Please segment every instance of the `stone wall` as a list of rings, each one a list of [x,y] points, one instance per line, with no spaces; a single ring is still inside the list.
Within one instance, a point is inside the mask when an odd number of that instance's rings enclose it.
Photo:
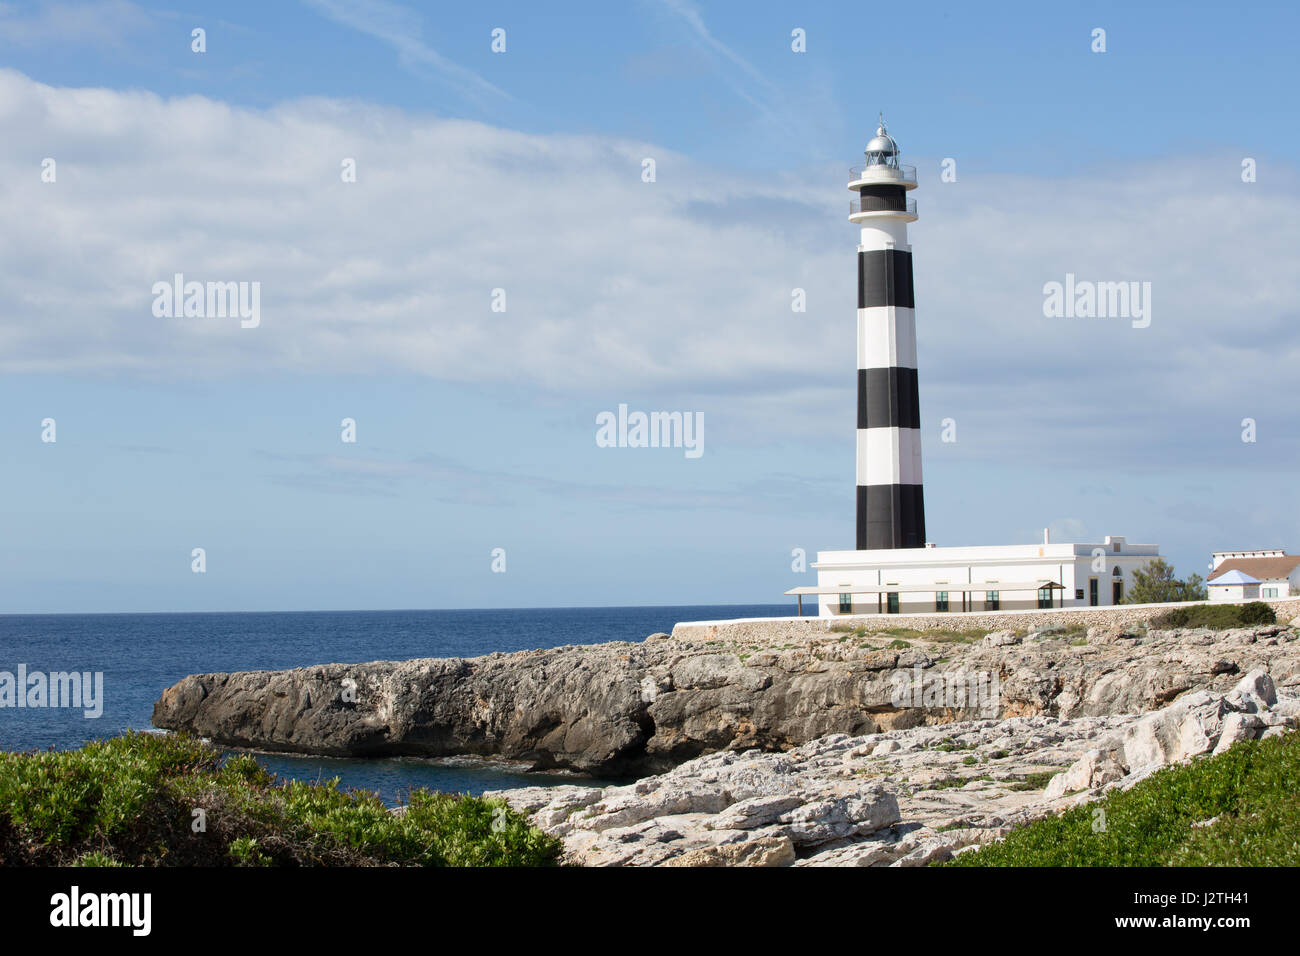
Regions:
[[[1148,604],[1033,610],[977,612],[952,612],[944,614],[844,615],[817,617],[761,618],[677,623],[672,632],[672,638],[699,640],[734,640],[755,641],[825,636],[828,631],[852,630],[860,627],[873,631],[907,627],[919,631],[985,629],[990,632],[1005,629],[1033,629],[1056,624],[1072,627],[1134,627],[1144,624],[1152,617],[1180,605]],[[1276,610],[1278,622],[1286,623],[1300,615],[1300,598],[1265,601]]]

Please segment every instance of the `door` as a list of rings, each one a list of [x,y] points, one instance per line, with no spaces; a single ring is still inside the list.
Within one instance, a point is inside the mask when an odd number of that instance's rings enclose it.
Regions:
[[[1098,606],[1099,602],[1099,590],[1097,578],[1090,578],[1089,583],[1089,604],[1092,606]]]
[[[1119,605],[1121,602],[1123,594],[1123,584],[1119,581],[1114,581],[1112,589],[1112,605]]]
[[[896,592],[888,592],[888,613],[893,614],[898,614],[900,609],[899,606],[899,594]]]

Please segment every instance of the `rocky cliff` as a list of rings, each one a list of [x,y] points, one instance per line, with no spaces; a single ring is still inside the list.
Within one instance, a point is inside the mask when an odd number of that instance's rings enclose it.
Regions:
[[[607,776],[658,774],[700,755],[721,751],[785,751],[836,733],[852,737],[965,720],[1044,716],[1070,719],[1151,711],[1192,690],[1227,691],[1247,670],[1262,669],[1283,684],[1300,674],[1300,642],[1294,629],[1280,625],[1216,633],[1200,630],[1127,633],[1121,629],[1047,630],[1020,637],[1006,630],[971,642],[938,634],[901,641],[883,633],[767,636],[760,640],[686,639],[655,635],[644,642],[565,647],[467,659],[432,659],[190,676],[165,691],[154,707],[153,723],[160,728],[192,731],[226,745],[341,756],[412,755],[482,755],[529,761],[537,768],[566,768]]]

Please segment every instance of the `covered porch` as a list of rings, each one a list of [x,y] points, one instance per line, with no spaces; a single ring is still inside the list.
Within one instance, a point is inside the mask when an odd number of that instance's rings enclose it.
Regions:
[[[785,595],[798,597],[798,616],[803,616],[803,596],[841,595],[849,596],[850,611],[840,610],[840,614],[871,613],[852,610],[854,595],[876,595],[877,614],[900,613],[900,595],[928,593],[935,596],[935,613],[967,612],[975,610],[973,596],[982,592],[999,594],[998,604],[1002,593],[1018,593],[1031,592],[1037,594],[1038,609],[1063,607],[1065,587],[1060,583],[1046,578],[1033,581],[1007,582],[996,581],[970,582],[955,584],[906,584],[815,586],[799,586],[786,591]],[[954,609],[938,596],[961,594],[960,608]],[[983,610],[1001,610],[997,607]]]

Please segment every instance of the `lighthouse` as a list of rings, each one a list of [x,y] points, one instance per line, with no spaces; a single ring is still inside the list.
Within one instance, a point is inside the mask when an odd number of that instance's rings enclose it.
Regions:
[[[917,220],[916,203],[906,195],[917,186],[915,167],[900,165],[898,143],[889,135],[882,114],[876,135],[866,146],[864,167],[851,169],[848,188],[858,195],[851,201],[849,220],[862,228],[857,257],[857,318],[858,398],[856,444],[856,546],[859,551],[924,547],[926,542],[922,484],[920,426],[914,306],[912,254],[907,235],[907,223]]]
[[[1100,541],[1056,542],[1046,531],[1040,544],[943,546],[925,539],[912,256],[906,225],[917,220],[916,202],[906,197],[917,185],[915,167],[900,165],[898,144],[888,133],[882,116],[875,136],[866,146],[864,166],[850,169],[850,221],[861,227],[857,259],[857,337],[858,399],[856,445],[856,550],[817,551],[817,584],[799,585],[784,592],[798,598],[797,613],[803,614],[803,597],[815,597],[820,617],[868,614],[936,614],[1032,610],[1120,604],[1141,569],[1160,557],[1159,547],[1109,535]]]

